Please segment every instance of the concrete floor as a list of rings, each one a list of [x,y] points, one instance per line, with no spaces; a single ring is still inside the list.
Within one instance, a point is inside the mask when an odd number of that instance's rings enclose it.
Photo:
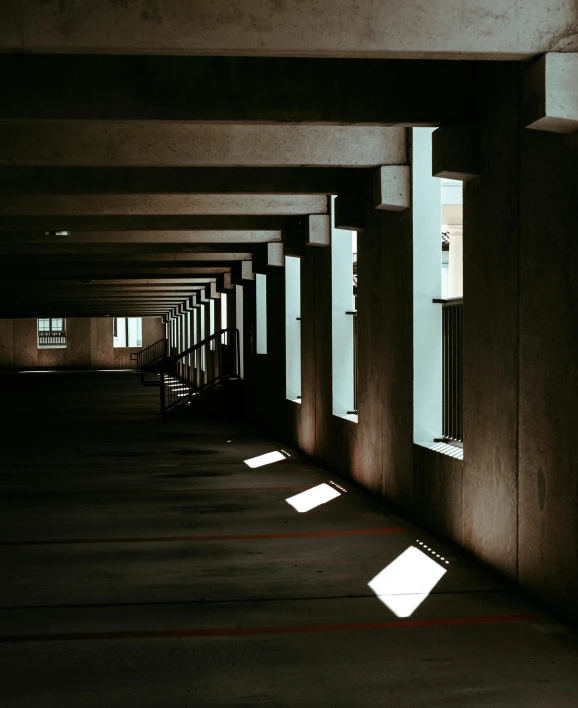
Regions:
[[[362,492],[257,431],[237,421],[159,418],[157,390],[140,388],[136,375],[122,372],[4,374],[0,379],[5,414],[0,481],[0,704],[2,708],[163,707],[294,706],[377,707],[569,708],[578,705],[577,634],[548,618],[486,570],[400,518]],[[398,618],[374,594],[367,583],[418,539],[450,562],[444,577],[409,619]],[[297,513],[284,499],[330,479],[344,486],[347,493],[306,513]],[[269,466],[251,470],[242,460],[282,448],[292,456]]]

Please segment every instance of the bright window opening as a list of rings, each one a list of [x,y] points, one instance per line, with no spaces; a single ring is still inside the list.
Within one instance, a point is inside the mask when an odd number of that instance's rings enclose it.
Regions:
[[[357,239],[353,240],[353,232],[335,228],[334,223],[334,198],[332,198],[331,266],[332,270],[332,382],[333,414],[342,417],[357,416],[357,313],[355,307],[355,298],[357,267],[356,259]]]
[[[235,285],[235,309],[236,327],[239,331],[240,357],[240,364],[241,370],[240,379],[244,378],[244,295],[243,286],[239,285]]]
[[[39,349],[54,348],[66,348],[67,344],[66,325],[66,319],[62,318],[44,318],[37,320],[38,346]]]
[[[215,335],[215,300],[212,298],[209,302],[209,336]],[[215,350],[215,340],[211,340],[210,345],[210,350]]]
[[[198,335],[199,319],[198,312],[198,308],[195,308],[192,314],[193,324],[193,340],[192,344],[195,345],[199,342]],[[196,368],[198,365],[198,351],[196,348],[193,353],[194,357],[193,366]]]
[[[227,293],[221,293],[221,297],[220,301],[221,305],[221,329],[227,329],[228,325],[227,302]],[[228,344],[228,334],[226,333],[222,335],[221,340],[223,344]]]
[[[113,318],[113,347],[142,347],[142,318]]]
[[[286,320],[285,324],[286,344],[286,395],[287,399],[301,402],[301,261],[298,257],[285,256],[285,312]]]
[[[191,339],[192,341],[191,331],[192,321],[191,312],[187,310],[186,316],[187,334],[187,338],[186,347],[188,350],[192,346]],[[188,366],[191,366],[191,356],[190,352],[187,358],[188,362]]]
[[[206,326],[205,322],[206,318],[206,306],[207,305],[203,304],[200,309],[200,341],[202,342],[206,337]],[[200,349],[201,366],[201,370],[204,371],[206,370],[205,354],[205,349],[206,345],[203,345]]]
[[[424,601],[447,570],[435,560],[413,545],[405,551],[369,582],[368,585],[382,602],[398,617],[409,617]]]
[[[256,354],[267,354],[267,300],[266,275],[256,273]]]

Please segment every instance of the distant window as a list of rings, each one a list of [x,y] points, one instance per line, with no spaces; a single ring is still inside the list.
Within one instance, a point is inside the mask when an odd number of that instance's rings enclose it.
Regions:
[[[256,274],[256,323],[257,327],[256,332],[256,354],[267,354],[267,290],[266,275],[262,274]]]
[[[222,292],[221,297],[221,329],[225,330],[228,326],[227,305],[227,294]],[[228,333],[223,334],[221,339],[223,344],[228,344]]]
[[[357,233],[347,230],[335,228],[335,215],[334,198],[332,198],[331,208],[332,220],[331,255],[332,285],[332,374],[333,414],[341,417],[357,415],[357,314],[356,310],[357,284]]]
[[[38,348],[65,348],[67,345],[66,330],[66,320],[63,318],[46,318],[42,319],[38,319]]]
[[[113,343],[114,347],[142,347],[142,318],[113,318]]]
[[[301,261],[298,257],[285,256],[285,317],[286,347],[286,398],[296,402],[301,402]]]

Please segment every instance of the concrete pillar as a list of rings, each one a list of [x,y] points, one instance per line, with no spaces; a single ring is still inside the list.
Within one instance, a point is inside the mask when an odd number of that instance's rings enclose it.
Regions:
[[[519,104],[520,68],[514,65],[484,65],[478,68],[481,176],[464,183],[464,218],[463,287],[464,293],[463,351],[464,369],[463,396],[464,433],[463,514],[463,541],[467,548],[512,578],[517,576],[518,375],[519,218],[520,108]]]
[[[578,528],[576,521],[578,438],[576,431],[578,416],[578,330],[576,313],[578,300],[578,252],[576,245],[578,162],[578,141],[575,135],[567,136],[524,130],[521,145],[520,235],[519,301],[520,305],[519,356],[519,549],[518,556],[520,585],[540,597],[554,609],[574,621],[578,620]]]

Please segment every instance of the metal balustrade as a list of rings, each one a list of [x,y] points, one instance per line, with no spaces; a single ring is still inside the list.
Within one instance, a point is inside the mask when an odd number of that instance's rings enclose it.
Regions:
[[[160,378],[161,411],[165,413],[189,402],[193,396],[213,387],[226,380],[240,378],[240,340],[239,329],[227,328],[217,332],[179,354],[168,357],[162,362]]]
[[[159,366],[168,354],[168,340],[164,338],[136,353],[131,355],[131,359],[136,359],[136,369],[140,374],[142,385],[147,386],[160,385],[160,378],[157,378],[160,374]],[[153,379],[147,378],[146,374],[154,374]]]
[[[65,346],[67,343],[67,334],[65,330],[58,331],[50,330],[43,331],[41,329],[38,333],[38,346],[48,346],[52,345],[57,346]]]
[[[463,443],[463,304],[463,298],[450,298],[442,301],[443,308],[442,317],[443,345],[443,371],[442,375],[443,385],[443,416],[442,429],[443,439],[448,442],[458,442]]]

